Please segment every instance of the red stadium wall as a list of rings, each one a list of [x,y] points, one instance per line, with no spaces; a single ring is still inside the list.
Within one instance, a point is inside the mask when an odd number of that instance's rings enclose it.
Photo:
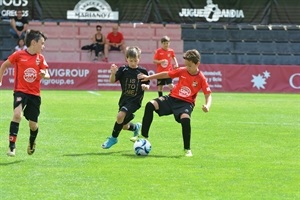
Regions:
[[[287,66],[279,65],[274,66],[268,65],[229,65],[207,64],[203,64],[199,67],[206,76],[213,92],[249,92],[286,93],[300,93],[300,66],[285,65]],[[119,84],[113,83],[115,84],[109,83],[110,64],[102,64],[86,62],[76,63],[61,62],[59,63],[49,63],[51,79],[42,81],[42,89],[69,90],[120,90]],[[13,68],[10,68],[4,73],[2,89],[13,89]],[[152,64],[140,64],[144,67],[147,68],[150,74],[155,73],[155,66]],[[154,79],[151,83],[151,90],[156,90],[156,82]]]

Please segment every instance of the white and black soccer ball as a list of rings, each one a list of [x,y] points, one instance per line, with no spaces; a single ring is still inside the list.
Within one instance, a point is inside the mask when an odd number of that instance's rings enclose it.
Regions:
[[[135,154],[141,156],[145,156],[149,154],[151,150],[151,144],[148,140],[144,139],[139,139],[134,143],[133,147]]]

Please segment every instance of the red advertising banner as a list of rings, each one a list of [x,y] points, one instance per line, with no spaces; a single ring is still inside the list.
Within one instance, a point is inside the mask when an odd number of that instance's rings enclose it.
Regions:
[[[246,65],[202,64],[200,69],[206,77],[213,92],[254,92],[287,93],[300,93],[300,66],[284,65]],[[120,90],[120,87],[118,83],[109,83],[110,64],[102,63],[49,63],[49,72],[51,76],[51,80],[42,80],[42,89],[69,90]],[[1,88],[4,89],[12,89],[14,84],[13,73],[13,66],[5,71]],[[155,73],[156,69],[155,65],[151,64],[142,64],[140,65],[148,69],[149,74]],[[151,90],[156,91],[156,80],[151,80]]]

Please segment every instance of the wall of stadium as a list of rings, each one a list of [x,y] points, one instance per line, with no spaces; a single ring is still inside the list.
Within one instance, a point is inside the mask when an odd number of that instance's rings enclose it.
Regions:
[[[237,65],[201,64],[200,67],[201,70],[207,78],[209,84],[213,92],[243,92],[266,93],[300,93],[300,70],[299,66],[287,65]],[[51,76],[51,80],[43,80],[41,84],[43,89],[70,90],[120,90],[120,85],[117,83],[109,83],[110,64],[102,64],[85,62],[77,63],[66,62],[60,63],[55,63],[48,63],[50,67],[49,70]],[[12,89],[14,83],[13,79],[14,71],[13,67],[6,69],[4,75],[2,89]],[[149,74],[153,74],[156,70],[156,66],[152,64],[142,64],[140,65],[148,69]],[[156,80],[151,80],[151,91],[157,91]]]

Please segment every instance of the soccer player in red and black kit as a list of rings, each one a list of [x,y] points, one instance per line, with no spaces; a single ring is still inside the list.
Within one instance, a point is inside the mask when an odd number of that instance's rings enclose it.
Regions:
[[[174,50],[170,48],[170,38],[167,36],[165,36],[161,38],[161,48],[159,48],[155,51],[153,63],[157,65],[157,73],[164,71],[169,71],[178,68],[178,64],[177,60],[175,56]],[[172,90],[174,86],[171,78],[167,78],[163,79],[157,79],[158,96],[163,96],[163,86],[168,84],[169,90]],[[172,66],[172,59],[174,62],[174,66]]]
[[[152,100],[146,104],[142,124],[142,137],[148,138],[149,134],[149,130],[153,119],[153,111],[155,111],[159,116],[163,116],[173,114],[177,122],[181,124],[184,148],[186,156],[190,157],[192,154],[190,147],[191,131],[190,119],[194,108],[197,95],[200,90],[202,90],[204,94],[205,98],[205,102],[202,106],[202,110],[205,112],[208,112],[210,108],[212,100],[211,91],[208,84],[206,79],[202,72],[198,68],[200,64],[200,54],[196,49],[185,51],[183,58],[185,59],[185,67],[181,67],[175,70],[164,72],[159,73],[148,76],[149,75],[140,74],[138,78],[144,81],[148,81],[152,79],[173,78],[177,77],[179,78],[178,82],[171,91],[169,95],[163,96]]]
[[[16,145],[15,144],[19,129],[19,124],[21,120],[22,112],[27,120],[29,121],[30,134],[27,152],[31,156],[35,150],[35,142],[38,132],[38,119],[40,112],[41,99],[40,94],[40,82],[42,78],[50,78],[48,71],[48,66],[41,52],[43,50],[46,38],[40,31],[32,30],[28,30],[25,37],[25,43],[28,48],[25,50],[17,51],[10,55],[6,61],[0,66],[0,85],[1,85],[4,72],[9,66],[14,65],[14,88],[13,117],[11,123],[10,122],[9,145],[8,156],[15,156]]]
[[[134,117],[134,113],[141,107],[142,101],[144,97],[144,91],[149,89],[149,81],[142,82],[137,78],[138,74],[144,74],[149,75],[146,69],[138,65],[139,64],[141,51],[138,47],[127,47],[125,54],[126,58],[128,64],[122,66],[118,68],[115,64],[112,64],[111,67],[110,82],[113,83],[119,81],[121,85],[122,92],[119,101],[119,109],[113,129],[112,134],[102,145],[102,149],[107,149],[118,142],[117,138],[119,134],[122,129],[126,130],[133,131],[133,137],[129,140],[133,141],[137,140],[141,127],[140,123],[133,124],[131,121]]]

